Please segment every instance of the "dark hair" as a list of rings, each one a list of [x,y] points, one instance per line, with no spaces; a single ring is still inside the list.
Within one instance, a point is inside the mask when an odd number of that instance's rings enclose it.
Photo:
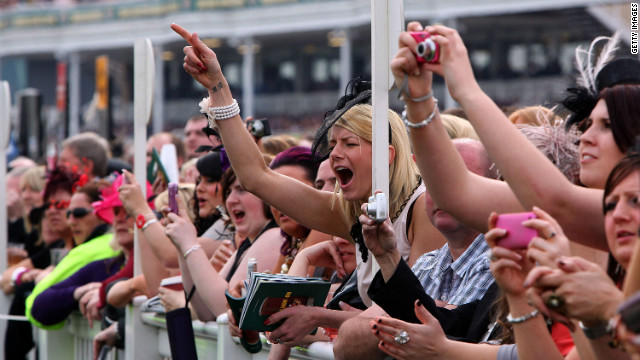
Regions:
[[[100,189],[106,186],[110,186],[108,182],[104,180],[99,181],[92,181],[77,189],[75,193],[83,193],[88,197],[90,202],[95,202],[101,200],[101,194]]]
[[[47,179],[44,190],[43,195],[43,199],[46,201],[53,195],[59,191],[64,191],[73,194],[74,185],[79,178],[79,175],[73,173],[67,169],[63,167],[57,167],[47,174]]]
[[[304,169],[307,180],[313,182],[316,180],[319,163],[314,160],[310,148],[302,146],[294,146],[279,153],[269,165],[270,169],[274,170],[280,167],[289,165],[292,166],[298,166]]]
[[[620,183],[635,172],[640,170],[640,155],[636,153],[632,153],[623,157],[612,170],[607,179],[604,189],[603,200],[602,199],[603,213],[605,210],[605,199]],[[607,273],[612,279],[616,285],[621,286],[626,275],[626,271],[610,253],[607,269]]]
[[[226,210],[226,201],[229,196],[231,192],[231,187],[237,178],[234,171],[232,167],[229,167],[222,177],[220,182],[222,190],[223,204]],[[266,202],[262,201],[263,205],[264,214],[267,219],[273,220],[273,216],[270,210],[269,206]],[[269,164],[271,161],[271,156],[264,154],[262,156],[265,164]]]
[[[608,195],[625,179],[636,171],[640,171],[640,155],[635,153],[633,154],[629,154],[622,158],[612,170],[607,179],[604,189],[603,200],[602,198],[603,211],[604,213],[605,205],[605,200]]]
[[[604,99],[606,103],[611,123],[611,128],[614,139],[619,149],[624,153],[634,144],[635,139],[640,133],[640,100],[640,85],[617,85],[613,87],[606,88],[600,92],[599,99]]]

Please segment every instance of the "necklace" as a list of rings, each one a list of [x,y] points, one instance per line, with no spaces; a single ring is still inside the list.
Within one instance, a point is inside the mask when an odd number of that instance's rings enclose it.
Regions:
[[[391,220],[392,223],[398,218],[415,192],[417,190],[421,183],[421,176],[417,174],[417,183],[410,194],[409,195],[405,200],[404,202]]]

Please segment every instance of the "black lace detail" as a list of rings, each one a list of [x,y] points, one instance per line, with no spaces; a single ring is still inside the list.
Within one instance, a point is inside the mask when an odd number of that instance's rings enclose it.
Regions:
[[[351,228],[350,234],[356,244],[358,249],[360,252],[362,257],[362,261],[366,263],[368,259],[368,248],[366,247],[362,233],[362,226],[360,222],[355,222]]]
[[[391,222],[393,223],[400,215],[407,204],[418,188],[421,184],[421,177],[419,174],[417,177],[417,183],[410,194],[405,200],[403,204],[401,205],[399,209],[395,214],[393,218],[391,218]]]

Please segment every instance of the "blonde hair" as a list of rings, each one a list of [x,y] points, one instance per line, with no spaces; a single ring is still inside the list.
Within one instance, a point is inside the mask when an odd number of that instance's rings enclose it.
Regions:
[[[33,191],[42,193],[44,191],[45,183],[46,171],[45,166],[38,166],[27,169],[21,177],[19,185],[20,191],[27,187]],[[30,233],[32,230],[34,225],[40,225],[38,224],[31,224],[28,214],[24,214],[23,218],[24,222],[24,227],[27,233]]]
[[[262,152],[269,155],[274,156],[287,149],[299,145],[299,140],[294,137],[294,136],[286,134],[282,134],[278,135],[274,135],[262,138]]]
[[[400,209],[405,201],[417,186],[418,168],[412,158],[410,144],[407,132],[401,119],[394,111],[389,110],[388,114],[391,136],[391,144],[395,150],[395,156],[389,167],[389,214],[392,219]],[[362,139],[371,142],[372,138],[372,106],[367,104],[360,104],[354,106],[347,111],[335,122],[334,126],[339,126],[354,133]],[[362,202],[354,200],[344,200],[341,190],[337,191],[338,203],[349,223],[355,223],[361,213],[360,207]]]
[[[521,108],[515,111],[509,116],[509,120],[514,124],[539,126],[545,123],[549,123],[552,125],[559,121],[562,121],[562,119],[554,114],[552,110],[543,106],[539,105],[537,106],[530,106]]]
[[[449,136],[451,139],[462,138],[468,138],[480,141],[479,137],[473,127],[469,121],[454,115],[446,114],[441,114],[440,116]]]

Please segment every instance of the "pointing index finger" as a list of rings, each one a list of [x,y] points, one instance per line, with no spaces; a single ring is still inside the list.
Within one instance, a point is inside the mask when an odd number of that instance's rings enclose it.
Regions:
[[[172,25],[171,23],[171,28],[178,34],[186,41],[191,45],[193,45],[192,42],[192,34],[188,31],[179,25],[174,23]]]

